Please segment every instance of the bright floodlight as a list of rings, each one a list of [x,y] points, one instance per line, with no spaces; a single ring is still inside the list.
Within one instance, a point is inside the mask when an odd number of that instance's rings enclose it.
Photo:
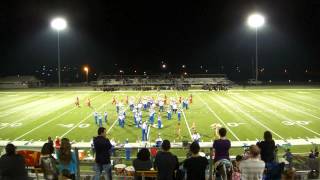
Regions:
[[[67,23],[65,19],[61,18],[56,18],[52,20],[51,23],[51,27],[59,31],[65,29],[67,25]]]
[[[249,26],[254,28],[258,28],[262,26],[264,24],[265,20],[263,16],[259,14],[252,14],[254,15],[250,15],[248,19],[248,24]]]
[[[88,72],[89,68],[88,70],[88,67],[84,67],[84,71],[87,72]]]

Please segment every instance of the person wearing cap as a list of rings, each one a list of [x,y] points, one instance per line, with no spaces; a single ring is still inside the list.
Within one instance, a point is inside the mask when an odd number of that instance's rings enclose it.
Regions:
[[[159,180],[173,180],[174,178],[174,171],[178,169],[179,165],[177,157],[170,152],[169,151],[171,146],[169,140],[164,140],[162,143],[161,148],[162,146],[162,150],[158,152],[155,158],[154,164],[154,168],[158,171],[157,178]]]
[[[6,153],[0,158],[0,179],[3,180],[23,180],[27,179],[27,172],[26,170],[24,157],[18,154],[16,154],[16,148],[13,144],[9,143],[5,148]]]

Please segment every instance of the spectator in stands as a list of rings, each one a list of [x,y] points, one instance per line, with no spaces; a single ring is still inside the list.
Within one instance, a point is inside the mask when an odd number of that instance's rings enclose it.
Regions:
[[[51,143],[45,143],[42,148],[41,150],[40,163],[41,168],[44,174],[44,178],[47,180],[57,180],[58,178],[57,162],[55,158],[52,155],[54,151],[54,148]]]
[[[227,131],[226,128],[220,128],[218,131],[218,135],[219,139],[214,140],[213,144],[214,154],[215,152],[214,161],[214,166],[217,171],[219,176],[222,176],[223,179],[227,179],[227,176],[231,175],[232,171],[232,165],[230,161],[229,154],[229,150],[231,146],[231,142],[226,138]]]
[[[294,168],[290,167],[290,168],[285,170],[282,174],[282,175],[281,179],[284,180],[294,180],[295,178],[295,172],[296,172]]]
[[[288,160],[289,165],[287,166],[292,167],[293,155],[290,151],[290,149],[286,149],[285,152],[286,153],[282,156],[286,159],[287,162]]]
[[[183,166],[187,171],[187,180],[195,180],[193,179],[201,180],[205,180],[205,171],[208,164],[208,160],[204,157],[202,157],[199,155],[200,147],[198,142],[194,141],[190,146],[191,157],[185,160]]]
[[[63,171],[65,175],[65,176],[69,178],[74,180],[77,172],[77,162],[75,152],[72,152],[71,150],[71,146],[70,142],[68,138],[62,138],[61,140],[61,144],[60,148],[57,153],[57,157],[59,164],[58,166],[59,172],[61,175]]]
[[[5,148],[6,153],[0,158],[0,179],[3,180],[23,180],[27,179],[27,172],[25,166],[25,162],[24,158],[20,155],[16,154],[16,147],[12,144],[7,144],[7,146]]]
[[[173,180],[174,178],[174,171],[177,170],[179,166],[177,157],[170,152],[169,151],[171,146],[169,140],[164,140],[162,143],[161,148],[162,146],[162,151],[159,151],[156,156],[154,164],[154,167],[157,171],[158,169],[158,180]]]
[[[241,161],[243,160],[243,156],[239,155],[237,155],[235,160],[232,161],[233,169],[232,176],[232,180],[240,180],[241,178],[240,170],[239,166]]]
[[[137,159],[133,160],[133,166],[136,172],[137,171],[147,171],[151,169],[152,167],[152,163],[150,159],[150,153],[148,149],[146,148],[142,148],[137,154]],[[141,179],[141,177],[135,177],[135,179]]]
[[[225,128],[220,128],[218,132],[219,136],[219,139],[214,140],[213,144],[213,148],[215,153],[214,162],[218,162],[220,160],[225,159],[229,160],[229,150],[231,146],[231,143],[226,137],[227,132]]]
[[[272,139],[272,135],[270,131],[265,131],[264,134],[264,141],[258,142],[257,144],[261,151],[261,159],[266,163],[270,163],[274,161],[275,157],[275,152],[276,148],[274,140]]]
[[[57,135],[54,142],[55,144],[55,146],[56,152],[60,149],[61,141],[59,137]]]
[[[99,180],[104,170],[104,172],[105,180],[111,180],[112,178],[111,168],[110,153],[112,146],[112,145],[107,137],[106,139],[106,129],[103,127],[99,127],[98,130],[98,135],[94,140],[94,147],[96,155],[95,162],[96,162],[95,167],[96,174],[95,175],[95,180]]]
[[[245,160],[241,161],[239,167],[241,175],[241,180],[262,180],[265,167],[265,162],[261,160],[260,159],[259,154],[260,156],[260,150],[258,146],[256,145],[251,145],[249,148],[249,158]]]
[[[52,139],[50,135],[48,138],[48,143],[49,143],[53,146],[51,147],[55,146],[52,144],[54,144]]]

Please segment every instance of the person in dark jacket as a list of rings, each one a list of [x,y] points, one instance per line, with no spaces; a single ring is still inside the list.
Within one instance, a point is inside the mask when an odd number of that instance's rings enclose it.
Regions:
[[[152,163],[150,159],[150,153],[148,149],[146,148],[142,148],[137,154],[137,159],[134,159],[133,162],[133,166],[136,172],[137,171],[149,171],[152,167]],[[140,177],[135,176],[135,179],[138,180],[143,179]]]
[[[3,155],[0,159],[0,179],[3,180],[26,180],[27,178],[27,173],[25,165],[25,161],[23,157],[23,156],[16,154],[16,148],[13,144],[9,143],[5,148],[6,154]]]
[[[191,157],[185,160],[183,166],[187,171],[187,180],[196,180],[194,179],[201,180],[205,180],[205,170],[206,170],[208,163],[209,165],[207,158],[203,157],[202,157],[199,155],[200,147],[198,142],[194,141],[190,146]]]
[[[270,131],[265,131],[264,134],[264,141],[258,142],[257,144],[261,151],[261,159],[266,163],[270,163],[274,161],[275,157],[275,152],[276,148],[274,140],[272,139],[272,135]]]
[[[177,156],[174,155],[170,152],[169,151],[171,146],[169,140],[164,140],[162,143],[161,148],[162,146],[162,151],[159,151],[156,156],[155,158],[154,167],[157,171],[158,169],[158,180],[173,180],[175,175],[175,170],[177,170],[179,166]]]
[[[95,167],[96,174],[95,175],[95,180],[99,180],[104,170],[104,172],[105,180],[111,180],[112,178],[111,170],[110,151],[112,146],[108,138],[106,138],[106,129],[103,127],[99,127],[98,131],[98,135],[93,141],[95,152],[96,153],[95,162],[96,162]]]

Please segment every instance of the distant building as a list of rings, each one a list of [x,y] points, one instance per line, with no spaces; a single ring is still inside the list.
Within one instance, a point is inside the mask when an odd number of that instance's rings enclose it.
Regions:
[[[24,88],[39,87],[43,84],[41,80],[38,79],[34,76],[22,76],[16,75],[18,76],[12,76],[0,77],[0,88],[4,89],[5,88]]]

